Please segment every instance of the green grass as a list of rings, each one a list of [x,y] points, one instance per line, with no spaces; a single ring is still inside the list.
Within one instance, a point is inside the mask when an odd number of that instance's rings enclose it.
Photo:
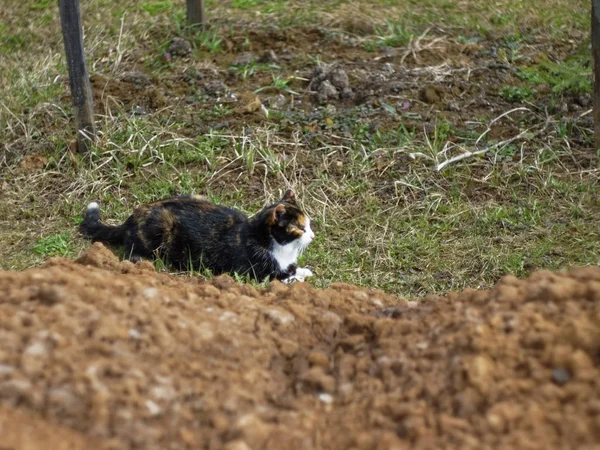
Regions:
[[[11,0],[1,14],[0,48],[5,56],[0,71],[0,165],[2,169],[0,211],[1,268],[21,270],[52,256],[73,257],[90,245],[75,232],[88,201],[99,201],[104,218],[113,224],[125,219],[138,204],[181,193],[207,194],[210,199],[252,214],[292,186],[314,224],[316,238],[300,260],[316,272],[311,282],[322,288],[338,281],[380,288],[411,298],[470,287],[489,287],[507,272],[523,277],[538,268],[558,270],[581,264],[599,264],[596,248],[600,232],[597,160],[592,152],[590,119],[581,110],[563,117],[547,115],[546,91],[557,97],[590,92],[590,60],[584,43],[579,50],[572,45],[588,35],[588,3],[515,1],[461,3],[438,0],[285,2],[246,0],[206,3],[211,26],[205,31],[186,27],[184,4],[167,1],[106,0],[82,5],[86,32],[86,52],[91,71],[118,80],[127,73],[143,70],[168,98],[166,107],[155,109],[146,106],[144,88],[132,92],[132,103],[121,92],[105,92],[102,105],[96,104],[99,139],[89,156],[68,152],[73,133],[65,64],[58,20],[42,0],[27,4]],[[316,105],[305,91],[313,67],[341,60],[349,72],[351,87],[365,100]],[[418,101],[420,87],[434,83],[448,87],[448,97],[484,96],[489,106],[462,103],[458,111]],[[371,71],[380,71],[383,47],[394,48],[392,80],[407,82],[398,92],[376,91],[369,95]],[[240,112],[238,97],[245,92],[256,92],[268,108],[270,97],[284,92],[290,106],[268,114]],[[175,35],[191,40],[194,57],[161,61],[164,50]],[[277,64],[230,65],[239,53],[249,51],[258,57],[269,47],[280,57]],[[34,152],[48,159],[43,170],[21,168],[23,158]],[[457,160],[438,172],[436,166],[466,152],[486,150],[490,151]],[[527,103],[528,109],[494,122],[497,116],[517,106],[506,103]],[[205,85],[218,79],[232,92],[211,93]],[[457,45],[474,47],[474,56],[462,51]],[[170,270],[160,258],[155,263],[158,270]],[[469,87],[493,87],[471,95]],[[484,69],[483,62],[501,65],[501,69]],[[210,278],[206,269],[188,275]],[[523,137],[505,142],[523,132]]]
[[[249,78],[253,77],[259,73],[259,72],[277,70],[281,68],[276,64],[265,64],[254,61],[247,64],[237,65],[232,65],[228,68],[239,77],[243,82]]]
[[[243,10],[257,10],[264,14],[269,14],[281,12],[289,7],[289,2],[285,1],[254,0],[232,0],[232,7],[236,9]]]
[[[362,43],[363,48],[368,51],[372,52],[381,47],[399,47],[408,44],[414,37],[413,33],[407,30],[403,24],[398,23],[394,23],[388,20],[386,20],[384,24],[375,26],[375,34],[374,39],[369,39]]]
[[[72,256],[74,252],[73,243],[73,236],[69,231],[56,235],[52,235],[38,239],[32,247],[35,253],[45,257],[64,256]]]
[[[222,50],[222,44],[223,40],[216,32],[206,31],[204,32],[200,32],[194,37],[194,41],[198,47],[202,48],[206,50],[211,53],[215,53]]]
[[[535,91],[533,89],[526,86],[523,87],[519,86],[512,86],[504,85],[500,90],[500,96],[510,102],[522,102],[528,99],[533,95]]]
[[[295,95],[299,95],[297,92],[293,91],[289,85],[293,78],[294,77],[284,78],[280,75],[272,74],[272,84],[268,86],[264,86],[254,91],[256,93],[268,91],[283,92]]]
[[[389,210],[383,202],[372,199],[370,203],[360,205],[369,212],[356,220],[354,229],[363,231],[352,235],[331,225],[326,236],[320,236],[315,242],[315,252],[328,263],[324,265],[328,276],[340,276],[343,281],[374,284],[385,289],[423,295],[433,291],[442,291],[470,286],[485,286],[507,273],[522,277],[539,268],[557,269],[573,262],[593,264],[598,262],[593,243],[598,234],[598,227],[588,227],[592,214],[583,220],[577,217],[583,210],[563,209],[562,202],[554,203],[541,201],[535,196],[520,198],[518,189],[503,185],[515,198],[476,206],[450,191],[438,192],[427,200],[403,209]],[[592,197],[597,187],[592,187],[581,198],[584,203],[595,203]],[[568,183],[565,187],[573,202],[576,195],[574,186]],[[545,198],[540,192],[537,197]]]
[[[0,23],[0,49],[4,52],[14,52],[20,50],[24,48],[26,43],[26,35],[23,33],[19,33],[15,34],[9,33],[6,25]]]
[[[155,15],[163,14],[172,10],[174,6],[173,2],[166,0],[162,1],[142,2],[140,6],[142,9],[152,16],[157,16]]]
[[[538,64],[522,69],[520,73],[520,77],[534,85],[548,85],[554,94],[563,94],[568,93],[573,94],[592,93],[592,71],[590,55],[585,55],[577,55],[560,62],[555,62],[544,60]]]
[[[382,46],[397,47],[405,45],[413,38],[413,34],[405,29],[403,25],[386,21],[385,26],[377,26],[375,29],[375,33],[381,47]]]

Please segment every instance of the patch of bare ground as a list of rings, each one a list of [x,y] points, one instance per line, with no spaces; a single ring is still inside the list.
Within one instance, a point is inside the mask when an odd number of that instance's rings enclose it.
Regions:
[[[94,441],[94,448],[251,449],[292,447],[296,449],[511,448],[557,448],[594,446],[599,440],[600,268],[579,268],[567,273],[535,272],[527,281],[505,276],[491,291],[468,290],[414,303],[342,283],[321,291],[301,282],[289,287],[274,282],[267,290],[238,284],[226,276],[206,282],[157,274],[150,264],[122,262],[98,243],[74,262],[57,258],[36,269],[0,273],[0,404],[0,424],[20,424],[6,435],[16,448],[34,450],[48,447],[48,428],[59,424],[62,448],[82,448]],[[27,426],[27,438],[20,432]]]

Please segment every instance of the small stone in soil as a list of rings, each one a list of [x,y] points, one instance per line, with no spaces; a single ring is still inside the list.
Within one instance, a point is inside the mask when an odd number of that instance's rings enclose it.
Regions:
[[[570,372],[565,368],[561,367],[560,368],[556,368],[552,370],[552,378],[554,382],[560,385],[562,385],[569,381],[571,377],[571,376]]]

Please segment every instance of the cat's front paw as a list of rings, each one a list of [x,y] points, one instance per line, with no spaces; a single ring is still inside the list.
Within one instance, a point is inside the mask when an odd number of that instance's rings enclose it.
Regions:
[[[313,272],[310,269],[306,268],[301,268],[301,267],[296,269],[296,272],[294,276],[300,281],[304,281],[304,279],[313,276]]]
[[[306,268],[296,268],[295,273],[289,277],[283,280],[283,283],[288,285],[293,283],[297,281],[304,282],[307,277],[313,276],[313,272],[310,269]]]

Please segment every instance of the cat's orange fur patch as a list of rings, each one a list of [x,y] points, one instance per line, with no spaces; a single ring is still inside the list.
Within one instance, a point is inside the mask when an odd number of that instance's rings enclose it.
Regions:
[[[169,243],[172,241],[174,228],[177,222],[176,218],[168,209],[164,208],[160,210],[161,222],[164,234],[163,240],[167,243]]]
[[[278,204],[271,212],[271,213],[267,219],[267,223],[270,225],[275,225],[277,222],[277,214],[281,212],[285,212],[285,205],[281,204]]]
[[[215,210],[218,206],[205,200],[197,206],[202,210],[204,211],[208,211]]]
[[[142,205],[134,210],[133,214],[133,218],[139,229],[140,228],[141,228],[148,218],[150,214],[151,210],[147,205]],[[141,240],[141,235],[140,238]]]
[[[139,227],[136,234],[139,239],[145,247],[150,247],[150,243],[146,238],[145,234],[143,233],[143,229],[140,227]]]
[[[133,214],[136,216],[145,216],[150,210],[149,206],[147,205],[141,205],[134,210]]]
[[[306,225],[306,217],[302,214],[301,214],[297,216],[298,223],[300,226],[301,227],[305,227]]]
[[[149,203],[146,206],[150,209],[152,209],[156,207],[162,207],[165,202],[168,201],[173,201],[172,200],[166,199],[165,200],[161,200]]]
[[[173,214],[167,209],[163,208],[160,212],[162,223],[163,221],[163,226],[165,230],[171,230],[174,226],[176,224],[177,220]]]
[[[288,232],[293,235],[297,237],[301,237],[302,236],[304,232],[300,229],[296,227],[292,226],[291,226],[289,227],[288,228]]]

